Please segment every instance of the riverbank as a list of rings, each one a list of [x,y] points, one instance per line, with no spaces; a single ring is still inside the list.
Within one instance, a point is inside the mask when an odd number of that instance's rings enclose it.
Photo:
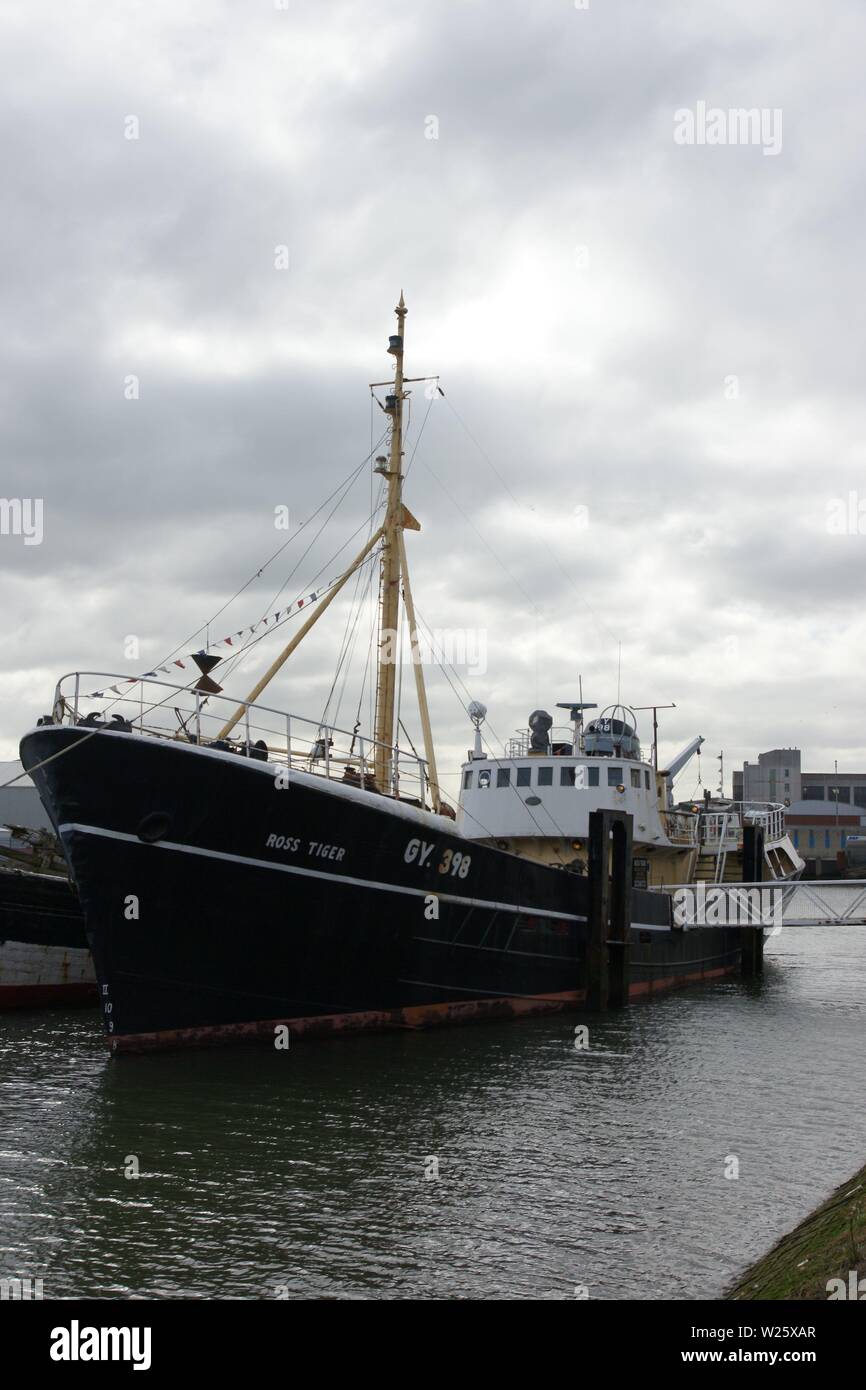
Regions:
[[[866,1300],[866,1170],[866,1166],[834,1192],[828,1200],[787,1235],[765,1256],[754,1264],[726,1294],[727,1299],[741,1301],[748,1300],[845,1299],[858,1296],[856,1290],[859,1279],[864,1281],[859,1297]]]

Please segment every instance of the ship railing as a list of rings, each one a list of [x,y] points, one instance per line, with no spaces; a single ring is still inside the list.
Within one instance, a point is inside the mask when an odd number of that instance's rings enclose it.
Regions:
[[[691,812],[665,810],[660,813],[663,827],[669,841],[673,844],[683,846],[692,846],[697,844],[698,826],[698,818],[696,814]]]
[[[757,825],[763,830],[766,842],[778,842],[785,837],[785,806],[775,803],[745,802],[733,802],[724,808],[700,814],[700,842],[709,847],[723,846],[727,849],[741,848],[744,826]]]
[[[699,839],[702,846],[718,851],[736,850],[742,847],[743,828],[738,813],[732,808],[728,810],[701,814],[699,820]]]
[[[85,671],[65,674],[56,685],[52,722],[86,727],[119,728],[127,727],[146,736],[229,751],[276,765],[290,776],[292,771],[302,771],[372,791],[379,791],[426,807],[428,784],[426,759],[398,745],[387,745],[359,733],[221,693],[209,693],[154,677],[134,678],[107,672]],[[392,770],[391,786],[382,788],[375,784],[374,768],[378,749],[388,748]],[[227,738],[219,738],[221,730],[239,707],[244,712]]]
[[[526,731],[517,734],[508,739],[505,746],[505,759],[515,759],[529,756],[531,751],[530,744],[530,732]],[[573,748],[573,726],[552,726],[548,735],[551,746],[551,754],[553,745],[567,745]],[[533,752],[532,756],[539,756]]]

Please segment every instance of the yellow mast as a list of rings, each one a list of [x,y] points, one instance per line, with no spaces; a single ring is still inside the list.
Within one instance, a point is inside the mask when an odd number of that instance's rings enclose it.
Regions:
[[[391,416],[390,454],[387,473],[388,487],[380,575],[380,625],[375,728],[374,777],[380,791],[390,791],[393,772],[392,746],[394,742],[394,723],[400,571],[399,533],[402,526],[402,437],[404,326],[407,312],[402,292],[395,312],[397,317],[397,334],[390,339],[389,350],[395,358],[395,374],[393,392],[386,397],[386,410]]]
[[[403,368],[404,326],[407,311],[402,292],[396,309],[398,333],[391,337],[388,351],[395,357],[395,376],[392,391],[387,395],[385,408],[391,419],[390,452],[387,470],[388,488],[384,521],[321,604],[274,661],[220,731],[218,738],[225,738],[243,716],[248,705],[253,703],[379,541],[382,545],[380,577],[380,625],[376,701],[374,775],[379,791],[392,792],[396,678],[401,580],[408,616],[417,694],[433,810],[440,811],[441,800],[426,693],[420,659],[420,648],[402,532],[404,528],[421,529],[402,503],[402,461],[404,382]]]

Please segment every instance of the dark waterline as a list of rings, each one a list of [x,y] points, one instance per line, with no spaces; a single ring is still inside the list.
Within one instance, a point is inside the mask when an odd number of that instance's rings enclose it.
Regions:
[[[572,1014],[534,1021],[298,1043],[287,1052],[248,1048],[109,1059],[93,1011],[0,1016],[0,1277],[43,1276],[45,1297],[288,1297],[571,1298],[582,1284],[592,1298],[709,1299],[866,1160],[866,926],[787,929],[768,948],[764,980],[689,990],[599,1020]],[[590,1027],[590,1051],[574,1050],[574,1028],[583,1021]],[[739,1159],[739,1179],[724,1177],[729,1154]],[[131,1155],[140,1161],[139,1179],[123,1176]],[[439,1179],[424,1177],[438,1157]]]

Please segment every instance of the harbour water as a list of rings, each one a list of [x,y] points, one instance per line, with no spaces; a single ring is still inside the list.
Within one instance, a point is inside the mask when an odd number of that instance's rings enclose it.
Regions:
[[[535,1021],[296,1043],[286,1051],[246,1048],[108,1058],[93,1010],[0,1016],[0,1278],[42,1277],[44,1298],[542,1298],[704,1299],[719,1296],[737,1275],[866,1159],[866,927],[786,928],[767,948],[764,978],[684,991],[601,1018],[568,1014]],[[575,1026],[589,1025],[589,1049],[575,1048]]]

